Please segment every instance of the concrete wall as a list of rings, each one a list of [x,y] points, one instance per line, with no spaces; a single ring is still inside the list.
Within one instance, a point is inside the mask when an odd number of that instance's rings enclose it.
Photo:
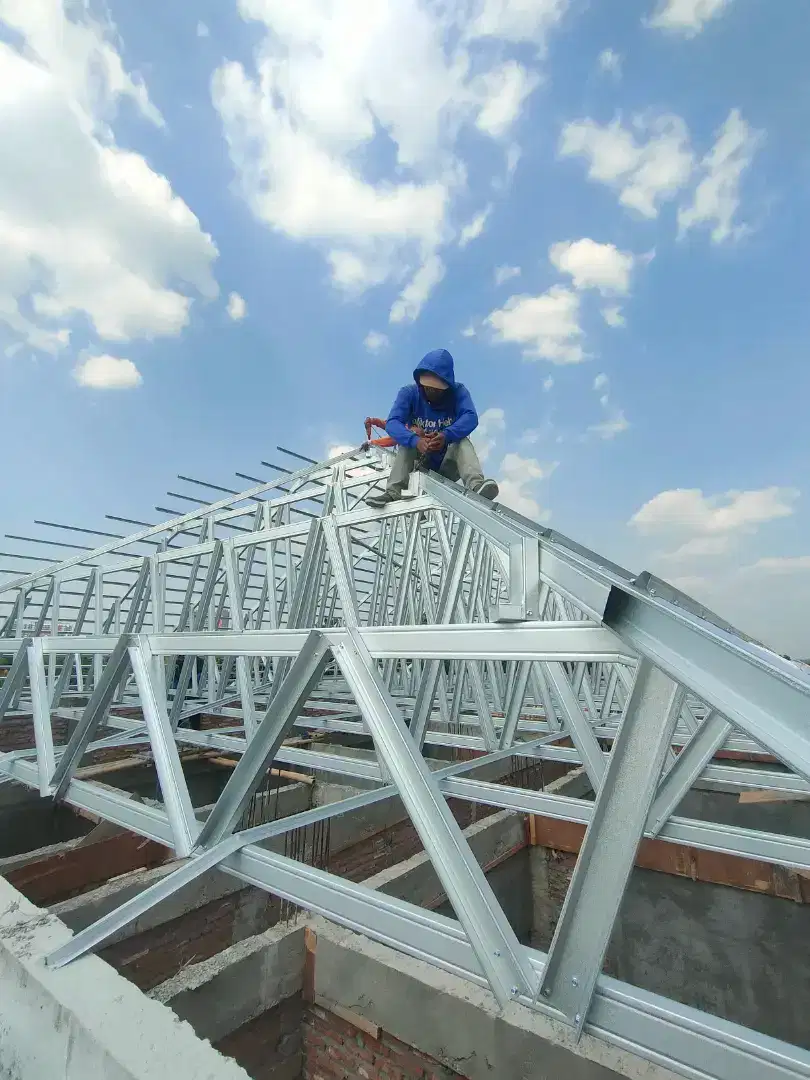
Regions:
[[[632,873],[607,954],[604,971],[624,981],[810,1050],[810,986],[802,961],[810,931],[810,905],[717,884],[636,868]],[[534,907],[533,947],[548,950],[576,861],[576,855],[535,847],[530,854]]]
[[[526,945],[530,944],[533,927],[533,900],[532,885],[529,867],[529,850],[524,848],[487,873],[487,879],[519,941]],[[451,918],[457,917],[451,905],[446,902],[436,908],[438,913]]]
[[[737,794],[700,789],[694,789],[688,792],[676,810],[677,815],[773,833],[802,837],[810,836],[810,801],[791,800],[779,803],[740,803]]]
[[[197,1037],[189,1025],[181,1022],[169,1009],[145,997],[99,959],[90,955],[61,970],[47,969],[42,958],[69,938],[71,934],[58,920],[34,907],[5,881],[0,878],[0,983],[3,995],[0,1007],[0,1076],[8,1080],[163,1080],[248,1080],[248,1074]]]
[[[13,782],[0,783],[0,817],[2,824],[0,831],[0,859],[5,860],[25,852],[70,840],[83,835],[92,828],[92,824],[76,815],[70,808],[62,806],[55,807],[51,800],[41,798],[39,793]]]
[[[570,1029],[518,1005],[510,1004],[501,1012],[488,991],[317,918],[311,921],[317,935],[314,987],[315,996],[328,1006],[350,1010],[410,1047],[414,1047],[469,1080],[493,1080],[493,1076],[519,1080],[606,1080],[620,1075],[636,1080],[674,1080],[673,1073],[586,1035],[576,1044]]]
[[[810,906],[732,888],[638,869],[634,870],[608,954],[606,971],[618,978],[810,1050],[810,981],[807,977],[805,957],[810,936]]]

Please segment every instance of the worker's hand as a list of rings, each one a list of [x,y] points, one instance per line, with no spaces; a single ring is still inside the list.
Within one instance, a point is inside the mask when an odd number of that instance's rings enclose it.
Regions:
[[[444,434],[440,432],[433,434],[429,439],[430,447],[431,452],[440,452],[445,448],[446,442],[446,438]]]
[[[423,436],[418,439],[416,446],[417,452],[422,455],[430,453],[432,448],[430,439]]]

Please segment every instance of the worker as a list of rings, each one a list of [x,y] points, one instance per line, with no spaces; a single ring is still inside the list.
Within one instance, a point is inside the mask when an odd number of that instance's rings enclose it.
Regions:
[[[491,500],[498,495],[498,484],[493,480],[484,478],[478,456],[469,437],[478,425],[478,416],[470,394],[464,385],[455,381],[453,356],[445,349],[436,349],[426,354],[414,372],[414,382],[400,389],[387,420],[386,432],[399,444],[386,489],[383,493],[370,495],[365,501],[373,508],[380,508],[400,498],[416,465],[435,471],[453,481],[460,479],[465,488]]]

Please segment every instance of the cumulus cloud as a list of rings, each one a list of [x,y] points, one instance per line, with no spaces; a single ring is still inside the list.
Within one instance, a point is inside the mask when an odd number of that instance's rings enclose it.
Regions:
[[[604,419],[589,426],[582,440],[587,439],[589,435],[594,435],[603,440],[611,440],[629,429],[630,425],[623,410],[613,403],[610,396],[610,384],[609,377],[604,373],[600,373],[595,376],[592,387],[593,391],[599,395],[599,402]]]
[[[229,296],[227,306],[227,313],[233,321],[240,321],[245,317],[247,310],[246,303],[243,297],[236,292],[232,292]]]
[[[141,385],[142,377],[135,364],[128,359],[103,354],[86,356],[74,369],[74,377],[80,386],[94,389],[111,390],[130,389]]]
[[[533,489],[537,482],[548,478],[557,466],[556,462],[544,467],[536,458],[525,458],[515,453],[507,453],[500,463],[498,482],[500,489],[499,501],[525,516],[537,521],[547,521],[551,514],[547,511],[543,512],[537,499],[533,493]]]
[[[503,265],[496,268],[494,276],[495,285],[499,286],[521,274],[521,268],[515,266]]]
[[[487,459],[494,448],[499,434],[505,430],[505,413],[503,409],[498,407],[485,410],[479,418],[479,424],[475,434],[475,444],[479,458],[483,461]]]
[[[593,434],[604,440],[611,440],[628,429],[630,425],[622,409],[614,408],[608,418],[595,424],[589,426],[587,430]]]
[[[490,313],[484,322],[492,329],[496,342],[518,344],[527,358],[544,358],[556,364],[579,363],[586,358],[580,339],[583,332],[579,321],[580,303],[578,293],[557,285],[537,296],[519,295],[510,297],[505,306]]]
[[[583,238],[575,242],[567,241],[553,244],[549,251],[550,262],[559,270],[571,276],[575,289],[595,288],[603,295],[628,293],[630,285],[630,276],[636,259],[632,253],[620,251],[615,245],[599,243],[589,238]]]
[[[538,85],[539,77],[514,61],[510,61],[495,70],[484,75],[479,83],[483,104],[476,121],[478,129],[493,137],[500,137],[509,132],[520,114],[525,101]]]
[[[476,332],[475,326],[471,323],[461,330],[461,335],[465,338],[471,338],[475,336]]]
[[[333,443],[328,445],[326,457],[330,460],[348,453],[358,448],[348,444],[337,444]]]
[[[661,492],[642,506],[628,523],[642,535],[655,536],[677,546],[662,557],[675,560],[724,554],[730,550],[740,535],[755,533],[763,524],[792,515],[799,492],[794,488],[772,486],[764,489],[745,491],[732,490],[720,495],[705,496],[700,489],[674,489]]]
[[[0,291],[0,320],[15,341],[52,352],[66,344],[73,325],[88,325],[102,339],[119,342],[178,334],[188,322],[192,296],[216,297],[218,290],[211,269],[218,250],[188,206],[174,193],[167,179],[153,170],[141,155],[117,146],[113,126],[118,108],[126,100],[154,125],[164,124],[143,83],[125,71],[116,47],[112,27],[91,18],[84,5],[69,5],[70,19],[60,0],[46,4],[4,3],[0,8],[0,26],[15,44],[0,40]]]
[[[622,76],[622,59],[621,55],[611,48],[605,48],[599,55],[597,63],[599,71],[604,74],[608,74],[618,79]]]
[[[698,534],[707,535],[753,529],[766,522],[791,515],[794,511],[793,504],[800,494],[796,489],[773,486],[768,488],[748,491],[729,491],[721,495],[705,496],[700,489],[674,489],[661,492],[642,506],[632,517],[629,523],[644,533],[654,533],[665,529],[682,528]]]
[[[761,132],[753,131],[737,109],[733,109],[718,132],[715,145],[700,163],[699,170],[701,177],[690,205],[681,209],[678,215],[678,223],[681,234],[698,225],[711,226],[711,239],[715,243],[738,237],[745,231],[745,226],[735,226],[733,222],[740,205],[739,188],[743,173],[750,165],[763,137]]]
[[[390,322],[395,323],[412,321],[417,318],[424,304],[438,283],[443,279],[446,270],[443,260],[437,255],[432,253],[416,272],[411,281],[405,288],[392,306],[390,312]]]
[[[646,24],[651,27],[687,37],[694,37],[703,30],[707,22],[718,17],[729,7],[731,0],[660,0],[653,14],[646,20]]]
[[[469,243],[482,235],[487,221],[492,210],[492,205],[490,204],[466,225],[462,229],[459,238],[459,248],[465,248]]]
[[[606,306],[601,312],[603,318],[607,325],[612,328],[618,328],[626,325],[626,320],[619,306]]]
[[[450,221],[457,199],[466,192],[468,165],[461,156],[462,134],[506,141],[536,82],[547,34],[562,20],[568,0],[477,0],[474,5],[423,4],[420,0],[369,4],[364,0],[325,5],[315,0],[240,0],[239,13],[257,30],[251,65],[223,62],[212,80],[212,99],[218,110],[241,193],[258,219],[290,238],[318,246],[328,261],[335,284],[355,291],[405,279],[404,291],[390,309],[392,322],[414,320],[442,273],[441,249],[453,239]],[[389,140],[394,152],[389,170],[372,174],[367,163],[380,139]]]
[[[763,133],[752,129],[737,109],[733,109],[717,132],[714,147],[696,164],[689,131],[682,118],[672,115],[653,117],[636,115],[631,126],[624,125],[618,116],[606,126],[589,119],[573,121],[564,126],[558,148],[559,157],[583,157],[588,163],[588,179],[606,184],[618,191],[620,204],[648,218],[656,218],[664,202],[679,199],[678,226],[681,234],[698,225],[710,225],[712,240],[716,243],[742,235],[746,227],[733,225],[740,204],[739,185],[764,137]],[[687,205],[682,200],[694,182]]]
[[[366,350],[372,353],[378,352],[387,347],[390,343],[388,337],[383,333],[371,329],[366,336],[363,343]]]
[[[648,218],[656,217],[663,202],[675,198],[691,178],[694,163],[687,126],[680,117],[671,114],[652,118],[637,117],[633,131],[622,125],[618,117],[606,126],[589,119],[574,121],[564,126],[558,149],[560,157],[584,157],[588,162],[588,178],[618,189],[621,204]]]

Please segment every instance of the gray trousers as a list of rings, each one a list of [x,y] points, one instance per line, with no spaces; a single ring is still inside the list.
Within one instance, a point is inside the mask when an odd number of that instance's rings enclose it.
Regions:
[[[484,479],[479,458],[470,439],[465,438],[460,441],[449,445],[447,449],[439,471],[443,476],[452,481],[461,480],[464,486],[473,491],[478,491]],[[399,497],[406,486],[419,454],[416,449],[399,446],[391,472],[387,487],[389,493]]]

